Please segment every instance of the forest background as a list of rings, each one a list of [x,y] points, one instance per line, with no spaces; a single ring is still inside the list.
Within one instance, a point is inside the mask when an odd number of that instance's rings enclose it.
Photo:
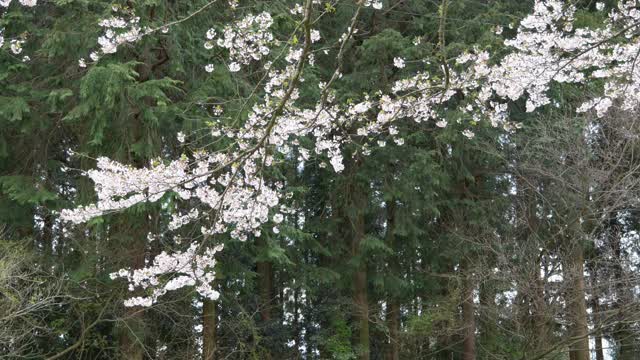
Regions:
[[[147,307],[126,307],[122,302],[133,294],[125,282],[110,275],[122,268],[142,268],[161,252],[182,248],[200,235],[200,222],[170,229],[171,216],[187,209],[170,194],[158,202],[146,202],[72,226],[60,219],[60,212],[95,200],[94,184],[84,176],[102,156],[139,168],[158,160],[189,156],[220,146],[205,135],[217,126],[247,117],[247,105],[264,96],[253,92],[255,80],[263,75],[262,64],[250,64],[238,72],[227,64],[224,49],[212,50],[206,44],[208,28],[218,29],[248,14],[271,13],[271,30],[284,48],[303,41],[303,37],[288,37],[300,22],[292,0],[226,2],[154,0],[50,0],[30,8],[15,1],[2,9],[1,27],[7,40],[0,51],[0,359],[464,359],[608,359],[631,360],[640,357],[639,216],[638,208],[640,131],[635,113],[614,109],[603,116],[573,111],[599,84],[560,84],[550,89],[551,105],[528,112],[524,100],[509,103],[509,117],[521,127],[513,132],[474,122],[471,136],[460,120],[464,112],[453,107],[442,112],[446,127],[430,122],[401,122],[395,129],[400,137],[356,139],[344,146],[344,169],[336,173],[321,156],[305,157],[296,150],[277,156],[265,176],[284,184],[290,211],[245,240],[218,234],[213,242],[226,245],[216,256],[214,288],[220,295],[213,301],[188,287],[169,292]],[[456,57],[477,48],[506,53],[504,39],[515,35],[520,21],[533,10],[534,1],[488,0],[389,0],[379,9],[352,0],[314,3],[322,43],[314,50],[315,64],[304,80],[331,79],[338,62],[342,72],[333,85],[335,99],[348,105],[363,95],[389,91],[395,82],[418,68],[454,65]],[[147,26],[163,28],[96,60],[89,57],[105,29],[97,24],[115,13],[137,14]],[[617,1],[576,0],[576,25],[599,28]],[[300,87],[301,102],[320,96],[317,86]],[[357,29],[341,50],[340,39],[352,24]],[[358,150],[369,140],[377,145],[365,155]]]

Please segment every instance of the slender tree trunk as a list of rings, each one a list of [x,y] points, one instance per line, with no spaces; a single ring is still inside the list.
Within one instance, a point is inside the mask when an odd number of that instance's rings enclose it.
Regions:
[[[145,356],[145,343],[149,343],[150,337],[144,333],[144,310],[139,307],[128,307],[124,309],[123,324],[121,328],[119,339],[119,348],[122,355],[121,359],[134,360],[142,360]],[[134,269],[144,268],[147,251],[146,237],[152,226],[146,218],[139,223],[132,226],[125,221],[123,222],[118,221],[112,228],[114,237],[118,237],[121,242],[127,246],[122,249],[122,258],[128,260],[128,266]],[[134,293],[135,297],[141,294]]]
[[[544,260],[543,254],[540,254],[539,247],[543,246],[537,237],[537,233],[539,228],[538,207],[538,200],[535,191],[529,187],[526,187],[524,191],[526,198],[527,240],[530,245],[526,248],[530,248],[533,244],[532,255],[533,257],[529,271],[532,284],[531,298],[533,329],[535,349],[537,353],[544,353],[548,347],[547,305],[545,299],[545,281],[541,273],[542,264]],[[526,186],[522,183],[521,186]]]
[[[546,305],[544,291],[545,285],[540,273],[540,263],[536,261],[534,264],[535,268],[533,269],[534,281],[533,297],[532,301],[533,309],[533,317],[536,351],[539,353],[544,353],[548,347],[548,335]]]
[[[127,333],[120,336],[120,347],[123,359],[140,360],[144,359],[143,358],[143,350],[140,345],[140,341],[131,336],[131,333]]]
[[[400,360],[400,341],[399,337],[400,331],[400,302],[397,295],[390,292],[387,303],[388,307],[387,312],[387,324],[389,331],[388,360]],[[398,251],[395,239],[396,213],[396,207],[395,200],[386,201],[387,218],[386,235],[387,246],[394,251],[389,260],[389,269],[392,275],[399,276],[399,270]]]
[[[143,319],[143,312],[138,307],[129,307],[125,309],[125,325],[120,336],[119,344],[123,359],[132,360],[142,360],[144,357],[144,351],[143,346],[144,336],[142,335]],[[131,253],[133,257],[132,268],[137,269],[143,267],[145,256],[144,243],[138,239],[133,239],[135,245]],[[145,235],[142,239],[146,239],[146,232]]]
[[[273,274],[272,263],[264,261],[260,261],[256,263],[259,282],[260,304],[260,309],[259,309],[262,322],[264,327],[269,327],[272,317],[272,301],[274,292],[273,289]],[[265,360],[271,359],[271,354],[268,345],[262,355]],[[264,239],[259,243],[264,244]]]
[[[359,360],[369,360],[370,356],[369,323],[369,313],[367,283],[367,272],[365,259],[359,259],[359,263],[355,271],[353,279],[354,298],[353,299],[358,332],[357,335],[357,351]],[[357,213],[352,219],[352,223],[353,229],[351,239],[351,254],[352,258],[360,258],[360,245],[364,237],[365,231],[364,209],[366,206],[366,198],[361,189],[354,189],[353,194],[355,201],[351,205],[357,209]]]
[[[358,350],[358,360],[369,360],[370,356],[369,343],[369,323],[368,318],[369,314],[368,307],[367,281],[366,270],[359,269],[354,276],[354,286],[355,292],[354,297],[355,311],[358,325],[358,342],[357,346]]]
[[[480,350],[490,354],[495,353],[496,347],[495,347],[498,329],[498,320],[495,300],[497,291],[491,282],[485,280],[480,283],[479,290],[479,312],[478,323]],[[478,353],[478,357],[482,357],[482,353]]]
[[[434,359],[443,360],[451,360],[455,359],[457,351],[454,352],[453,345],[456,341],[450,333],[450,325],[448,321],[437,322],[434,329],[435,334],[435,343],[428,346],[429,352],[435,354]],[[451,274],[451,278],[445,277],[441,277],[437,279],[440,291],[436,294],[431,294],[425,291],[424,296],[425,300],[434,295],[443,299],[451,299],[451,301],[457,301],[461,299],[454,299],[451,290],[455,288],[451,279],[456,273],[454,264],[449,262],[442,264],[442,272],[446,274]],[[428,262],[424,260],[422,261],[426,265]],[[424,259],[428,259],[429,258],[425,255]]]
[[[217,324],[217,320],[216,305],[215,301],[205,298],[203,301],[203,360],[216,360],[217,336],[216,330]]]
[[[331,299],[335,299],[337,294],[341,289],[323,284],[318,297],[306,297],[306,304],[304,304],[306,318],[311,318],[312,309],[321,309],[319,314],[317,315],[321,333],[333,333],[332,326],[332,320],[335,316],[325,304],[330,303]],[[322,209],[329,207],[333,208],[337,211],[329,216],[321,212],[314,214],[323,222],[331,223],[336,222],[340,223],[346,219],[346,215],[343,212],[343,206],[333,197],[328,201],[323,203],[318,207]],[[324,229],[320,236],[319,241],[325,248],[330,248],[339,242],[344,242],[347,237],[346,226],[340,226],[335,232],[331,232]],[[318,256],[318,264],[320,268],[327,269],[334,269],[337,263],[343,260],[336,256],[337,252],[325,253],[321,252]],[[328,342],[319,342],[318,349],[320,359],[330,359],[332,355]],[[305,329],[306,334],[312,333],[309,329],[311,322],[305,320],[301,327]],[[305,345],[310,345],[308,339],[305,335]]]
[[[595,348],[596,360],[604,360],[603,341],[602,335],[602,331],[597,327],[601,326],[600,319],[600,312],[599,301],[596,296],[592,301],[592,310],[594,318],[594,326],[597,330],[595,336]]]
[[[43,231],[42,238],[42,244],[44,252],[44,261],[53,261],[53,236],[52,219],[52,215],[44,215],[44,222],[42,230]]]
[[[539,211],[540,201],[537,194],[540,188],[545,188],[544,181],[534,178],[517,177],[517,205],[520,212],[520,217],[518,246],[522,249],[521,259],[517,281],[517,289],[518,293],[516,297],[517,321],[518,332],[526,338],[522,351],[530,355],[546,353],[549,345],[547,337],[549,332],[547,317],[547,305],[545,299],[545,285],[544,278],[541,274],[542,265],[544,258],[541,252],[545,245],[538,235],[538,230],[540,226]]]
[[[476,355],[475,332],[476,331],[475,320],[475,307],[473,298],[474,284],[470,273],[464,274],[465,278],[463,288],[462,310],[463,330],[463,349],[462,360],[476,360]]]
[[[597,279],[598,275],[597,268],[594,266],[587,268],[589,269],[590,277],[591,293],[592,295],[590,303],[591,308],[593,317],[593,324],[595,332],[594,339],[594,346],[595,350],[596,360],[604,360],[603,342],[601,325],[601,311],[599,301],[599,295],[598,283]]]
[[[301,325],[299,317],[300,308],[301,308],[299,292],[297,288],[294,288],[293,293],[293,315],[292,324],[293,334],[293,338],[295,342],[296,350],[295,348],[296,358],[302,358],[302,353],[301,355],[299,351],[301,343]]]
[[[400,302],[394,299],[387,305],[389,306],[387,315],[389,320],[387,320],[389,331],[389,360],[400,360],[400,341],[399,337],[400,331]]]
[[[153,343],[153,348],[156,345],[152,335],[154,333],[144,334],[144,312],[138,307],[134,307],[125,309],[125,326],[120,336],[119,344],[123,359],[132,360],[142,360],[145,356],[145,344]],[[149,232],[153,230],[153,223],[148,219],[155,218],[149,214],[145,219],[131,228],[131,224],[128,220],[124,220],[123,225],[113,228],[117,231],[117,236],[127,240],[128,244],[123,249],[125,253],[125,259],[132,259],[128,266],[134,269],[139,269],[145,266],[145,259],[147,255],[147,237]],[[134,119],[135,123],[131,128],[133,138],[138,140],[147,141],[150,136],[144,121],[141,117],[141,109],[135,109]],[[146,166],[149,159],[135,156],[129,159],[138,169]],[[150,106],[149,99],[140,104],[140,106]]]
[[[622,245],[620,239],[621,233],[615,220],[612,220],[612,232],[609,237],[611,249],[614,257],[613,264],[613,272],[616,295],[615,307],[617,311],[617,323],[615,327],[613,336],[617,343],[618,347],[618,360],[633,360],[637,359],[637,355],[635,351],[633,330],[630,327],[628,320],[630,313],[627,308],[633,301],[633,296],[630,290],[631,284],[627,279],[622,264],[624,263]]]
[[[260,296],[261,301],[260,306],[260,313],[262,321],[267,322],[272,319],[272,296],[273,292],[272,271],[272,267],[271,263],[267,262],[257,262],[257,270],[259,278]]]
[[[584,256],[581,244],[574,244],[569,252],[565,255],[565,281],[567,281],[567,293],[569,297],[566,301],[569,310],[570,328],[570,334],[572,338],[570,346],[570,355],[572,360],[590,360],[588,332],[588,317],[585,296],[584,265]]]
[[[352,282],[353,320],[356,331],[353,341],[358,360],[369,360],[370,356],[368,287],[366,259],[361,256],[360,247],[365,235],[365,215],[367,207],[368,193],[368,184],[359,182],[356,175],[361,159],[354,157],[347,156],[344,172],[348,177],[343,190],[346,195],[346,202],[339,202],[337,215],[343,224],[340,233],[344,234],[344,241],[350,251],[348,254],[350,258],[345,260],[356,263],[353,273]]]

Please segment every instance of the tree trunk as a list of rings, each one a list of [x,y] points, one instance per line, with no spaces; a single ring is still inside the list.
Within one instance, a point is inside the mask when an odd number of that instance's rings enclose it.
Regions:
[[[266,331],[266,335],[268,336],[268,328],[270,325],[272,318],[272,301],[274,292],[273,289],[273,274],[272,263],[264,261],[260,261],[256,264],[259,281],[260,304],[259,308],[262,324]],[[269,346],[265,346],[262,355],[263,359],[267,360],[271,359],[271,353]],[[260,240],[260,244],[264,245],[264,240]]]
[[[540,263],[536,261],[535,264],[534,274],[535,279],[534,282],[535,286],[533,290],[533,297],[532,301],[533,309],[533,320],[535,339],[536,351],[539,353],[544,353],[548,347],[547,308],[544,295],[544,286],[545,288],[544,280],[541,276],[540,271]]]
[[[144,310],[139,307],[126,307],[123,321],[125,323],[122,328],[119,339],[119,347],[123,359],[132,360],[142,360],[144,357],[144,341],[146,341],[143,330],[144,326]],[[129,266],[134,269],[139,269],[145,266],[146,244],[145,240],[149,231],[149,224],[144,220],[144,224],[139,224],[133,228],[126,225],[113,227],[118,232],[118,236],[122,236],[121,240],[129,244],[128,248],[124,248],[124,259],[131,259]]]
[[[601,311],[599,301],[599,297],[600,293],[598,287],[598,283],[597,279],[598,275],[597,269],[594,265],[593,267],[589,267],[591,292],[592,295],[590,304],[591,306],[593,316],[594,336],[594,343],[596,360],[604,360],[603,344],[600,313]]]
[[[388,298],[387,324],[389,331],[388,360],[400,360],[400,341],[399,337],[400,331],[400,302],[396,293],[391,291]],[[389,260],[389,270],[393,276],[399,276],[399,265],[397,249],[395,242],[396,210],[395,200],[386,201],[387,218],[386,235],[386,241],[388,246],[393,252]]]
[[[369,360],[370,356],[369,323],[369,317],[366,263],[364,259],[358,259],[358,264],[354,274],[353,280],[354,296],[353,300],[355,309],[354,310],[357,326],[357,343],[356,347],[359,360]],[[352,258],[360,258],[360,245],[365,233],[365,228],[364,209],[366,206],[366,197],[361,193],[362,189],[354,189],[354,195],[355,201],[351,205],[356,209],[357,213],[352,220],[353,229],[351,239],[351,254]]]
[[[295,342],[295,348],[296,358],[303,358],[302,354],[299,351],[302,342],[301,331],[301,324],[299,315],[301,306],[299,292],[297,288],[293,288],[293,316],[292,323],[293,335],[293,339]]]
[[[369,360],[370,356],[369,343],[368,301],[367,286],[367,279],[366,270],[362,269],[358,269],[355,274],[354,279],[354,291],[355,289],[354,297],[355,313],[357,321],[358,333],[358,341],[357,348],[359,360]]]
[[[215,301],[205,298],[203,301],[203,360],[216,360],[216,351],[217,343],[216,334],[217,320],[216,305]]]
[[[572,360],[590,360],[587,318],[588,318],[585,297],[584,266],[584,258],[582,246],[575,243],[565,257],[565,281],[567,281],[567,293],[569,297],[566,301],[569,312],[571,341],[570,344],[570,356]]]
[[[478,319],[479,343],[482,344],[480,348],[482,352],[477,356],[482,357],[482,353],[486,353],[491,354],[495,353],[498,333],[498,320],[495,300],[497,292],[495,287],[492,282],[485,280],[480,282],[479,289],[479,314]]]
[[[257,270],[259,278],[260,296],[260,310],[261,320],[264,322],[269,322],[272,318],[272,304],[271,306],[273,292],[272,271],[272,264],[268,262],[257,262]]]
[[[350,250],[348,254],[350,258],[345,260],[350,263],[355,263],[352,275],[352,281],[353,323],[355,330],[353,341],[358,360],[369,360],[370,356],[368,287],[366,259],[361,256],[360,248],[365,235],[365,215],[368,204],[368,184],[357,180],[357,173],[361,159],[354,157],[346,156],[344,175],[348,178],[342,190],[346,196],[342,198],[347,201],[339,202],[337,215],[342,223],[341,233],[343,237],[346,248]]]
[[[400,331],[400,302],[394,299],[389,304],[388,314],[387,312],[388,320],[387,320],[389,331],[389,360],[400,360],[400,341],[399,337]]]
[[[149,233],[155,229],[151,219],[157,219],[157,214],[154,210],[138,223],[131,225],[130,219],[123,218],[121,223],[113,227],[114,231],[121,240],[126,240],[126,244],[122,249],[125,255],[124,259],[132,259],[127,265],[133,269],[140,269],[146,266],[145,260],[147,255],[147,238]],[[154,332],[144,333],[144,310],[139,307],[125,309],[125,325],[119,339],[119,345],[123,360],[142,360],[145,356],[145,343],[156,345],[153,338]],[[131,128],[133,138],[144,141],[148,140],[147,127],[141,117],[141,111],[137,108],[134,115],[135,123]],[[137,169],[147,166],[148,158],[135,156],[131,153],[129,159]],[[147,100],[141,106],[150,105]]]
[[[629,305],[633,303],[633,295],[630,290],[631,284],[626,275],[622,265],[624,262],[622,245],[620,239],[622,235],[618,224],[615,224],[616,220],[612,220],[610,239],[610,244],[614,259],[612,262],[616,296],[616,301],[614,305],[617,312],[616,318],[617,322],[614,328],[613,338],[615,339],[618,347],[618,357],[615,359],[624,360],[633,360],[638,359],[635,352],[634,335],[628,320],[631,314],[628,309]]]
[[[594,327],[596,328],[595,341],[595,348],[596,360],[604,360],[604,358],[602,332],[599,328],[600,324],[600,309],[598,301],[599,301],[597,297],[594,297],[592,304],[592,308],[594,319]]]
[[[130,332],[121,335],[120,340],[120,350],[123,355],[122,356],[123,359],[138,360],[143,360],[143,350],[140,345],[140,341],[134,338]],[[126,311],[129,313],[132,311]]]
[[[475,360],[476,356],[475,349],[475,332],[476,328],[475,323],[475,308],[473,298],[473,293],[474,287],[471,275],[471,273],[463,274],[465,279],[463,286],[462,313],[463,321],[463,349],[462,360]]]
[[[531,299],[533,330],[535,350],[539,353],[545,353],[548,347],[547,306],[545,299],[545,280],[541,273],[544,260],[544,254],[540,254],[539,248],[544,246],[537,237],[540,222],[537,213],[538,201],[535,190],[527,186],[525,192],[527,228],[527,237],[526,241],[530,244],[528,248],[534,245],[531,251],[533,258],[529,271],[532,285]]]
[[[540,226],[538,208],[541,204],[537,194],[538,189],[545,188],[544,182],[534,178],[526,180],[518,176],[517,182],[518,194],[518,200],[521,204],[522,217],[520,246],[523,250],[522,257],[523,263],[521,275],[518,280],[518,322],[527,339],[526,344],[522,351],[538,354],[544,354],[548,347],[548,340],[547,309],[544,291],[545,287],[544,278],[541,273],[545,255],[540,251],[546,246],[538,236],[538,230]]]
[[[125,310],[124,320],[125,326],[122,327],[119,339],[119,348],[122,359],[133,360],[143,360],[144,356],[143,341],[146,339],[142,336],[143,318],[143,312],[138,308],[132,308],[128,307]]]

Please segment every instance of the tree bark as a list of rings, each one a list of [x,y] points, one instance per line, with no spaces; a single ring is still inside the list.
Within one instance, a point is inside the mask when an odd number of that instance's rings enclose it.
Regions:
[[[121,335],[120,340],[120,350],[124,359],[139,360],[143,360],[143,350],[140,345],[140,341],[134,338],[130,332]],[[135,320],[130,317],[128,322],[131,322],[131,320]],[[129,309],[127,312],[128,313],[132,312]],[[138,318],[138,316],[135,317]]]
[[[260,300],[259,309],[262,324],[265,329],[269,327],[272,319],[272,301],[274,292],[273,289],[273,272],[272,263],[265,261],[258,261],[256,265],[258,275]],[[272,358],[269,347],[267,346],[262,354],[263,358],[264,359],[268,360]],[[265,245],[264,240],[259,240],[259,245]]]
[[[273,292],[272,271],[272,264],[268,262],[257,262],[257,270],[259,278],[260,296],[260,313],[262,322],[269,322],[272,318],[272,307],[271,305]]]
[[[132,360],[142,360],[144,357],[144,343],[148,341],[144,333],[144,310],[139,307],[126,307],[124,311],[123,321],[124,325],[121,329],[119,339],[119,349],[123,359]],[[147,235],[150,229],[150,225],[146,219],[140,223],[132,226],[118,221],[113,228],[115,236],[120,237],[119,241],[128,245],[122,249],[122,259],[129,259],[128,266],[134,269],[139,269],[145,267],[146,249],[146,241]],[[128,296],[133,295],[129,292]]]
[[[353,283],[354,295],[353,293],[354,310],[357,326],[357,343],[356,347],[359,360],[369,360],[370,356],[369,323],[368,293],[367,288],[367,276],[366,263],[364,259],[358,259],[358,264],[353,277]],[[354,203],[350,205],[357,209],[355,215],[352,219],[351,254],[352,258],[360,258],[360,244],[364,238],[365,228],[364,210],[366,207],[366,198],[362,189],[353,189]]]
[[[498,332],[498,320],[495,300],[497,292],[495,287],[491,281],[484,280],[480,282],[479,289],[479,314],[478,319],[479,343],[482,344],[481,351],[477,356],[482,357],[482,353],[494,353],[496,347]]]
[[[345,185],[342,190],[346,196],[345,201],[339,203],[337,214],[343,224],[340,233],[344,235],[344,243],[349,250],[348,254],[350,258],[344,260],[355,264],[352,275],[352,280],[353,323],[355,330],[353,341],[358,360],[369,360],[370,356],[368,286],[366,259],[361,256],[361,244],[365,236],[365,215],[368,204],[368,184],[358,180],[357,172],[361,162],[361,158],[348,156],[346,161],[344,174],[347,176]]]
[[[533,333],[535,337],[535,350],[539,353],[545,352],[548,346],[547,305],[545,299],[545,280],[541,273],[542,264],[544,261],[544,255],[539,253],[538,247],[542,247],[537,238],[537,235],[540,223],[537,213],[538,201],[534,189],[527,187],[525,191],[526,197],[526,202],[527,235],[527,242],[531,244],[538,244],[532,252],[535,256],[530,269],[531,278],[533,286],[531,298],[531,302],[533,319]]]
[[[473,299],[473,295],[474,287],[472,278],[470,273],[464,274],[465,278],[463,286],[462,312],[463,322],[463,349],[462,360],[475,360],[476,358],[475,329],[476,331],[475,320],[475,307]]]
[[[539,353],[543,353],[547,351],[548,345],[547,307],[544,291],[545,287],[544,279],[542,277],[540,273],[541,263],[535,260],[533,270],[534,284],[532,303],[533,309],[533,321],[536,351]]]
[[[622,235],[616,220],[611,220],[611,226],[612,230],[609,236],[611,249],[614,257],[613,264],[613,272],[616,296],[616,301],[614,305],[617,312],[616,318],[617,322],[614,328],[613,338],[615,339],[618,347],[618,360],[632,360],[637,359],[635,348],[633,331],[628,322],[629,314],[628,306],[633,303],[633,295],[630,290],[631,285],[626,276],[625,271],[622,266],[624,262],[622,245],[620,239]]]
[[[590,304],[592,311],[594,331],[594,346],[595,350],[596,360],[604,360],[603,342],[601,325],[601,311],[599,301],[599,294],[598,283],[597,279],[598,275],[597,268],[594,266],[588,268],[590,274],[591,298]]]
[[[217,324],[217,320],[216,305],[215,301],[205,298],[203,301],[203,360],[216,360],[217,336],[216,330]]]
[[[358,342],[357,347],[359,360],[369,360],[370,356],[369,327],[368,315],[369,316],[368,306],[367,279],[366,270],[360,269],[356,271],[354,278],[354,286],[355,292],[354,297],[355,311],[358,327]]]
[[[394,299],[389,301],[388,318],[387,322],[389,330],[389,360],[400,360],[400,341],[399,337],[400,331],[400,302]]]
[[[584,265],[584,256],[581,244],[573,244],[570,250],[565,257],[565,281],[567,281],[567,293],[569,297],[566,301],[569,311],[571,343],[570,344],[570,356],[572,360],[590,360],[589,349],[588,329],[587,322],[588,317],[585,298]]]
[[[388,307],[387,316],[387,324],[389,331],[388,360],[400,360],[400,341],[399,337],[400,331],[400,302],[397,295],[392,292],[389,295],[387,303]],[[398,255],[395,240],[396,212],[396,205],[394,199],[386,202],[387,217],[386,236],[387,246],[391,249],[393,253],[390,257],[389,262],[389,269],[392,275],[399,276],[399,266]]]
[[[602,331],[597,328],[601,326],[600,321],[600,309],[597,296],[593,298],[592,304],[592,308],[594,319],[594,326],[597,330],[595,336],[595,350],[596,360],[604,360],[603,341],[602,335]]]

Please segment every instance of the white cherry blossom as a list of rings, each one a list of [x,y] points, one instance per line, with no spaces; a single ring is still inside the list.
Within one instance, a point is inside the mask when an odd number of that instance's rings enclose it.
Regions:
[[[394,66],[397,68],[401,69],[405,67],[405,61],[404,59],[399,57],[395,57],[393,60],[394,62]]]

